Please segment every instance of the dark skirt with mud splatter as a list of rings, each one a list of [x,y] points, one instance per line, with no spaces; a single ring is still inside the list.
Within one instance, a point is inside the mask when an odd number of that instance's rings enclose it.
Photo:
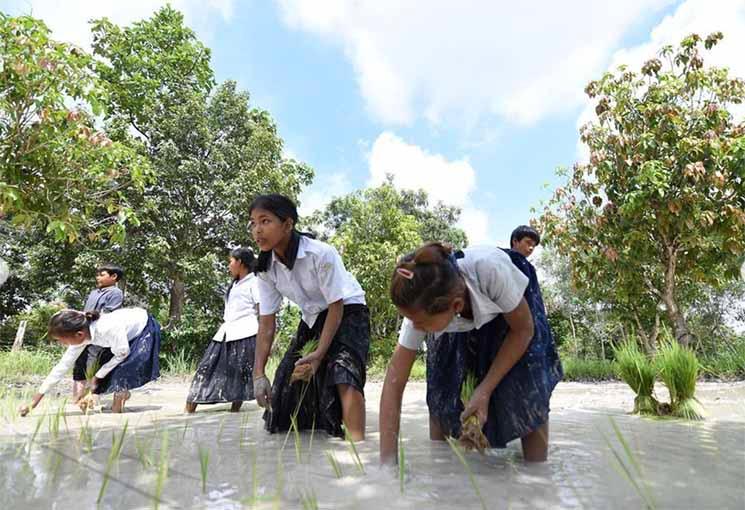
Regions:
[[[252,375],[255,351],[256,335],[246,338],[225,342],[211,341],[208,346],[198,366],[187,397],[188,402],[196,404],[210,404],[254,400]]]
[[[548,324],[535,272],[522,255],[506,250],[515,265],[529,277],[529,284],[524,296],[533,315],[535,334],[527,351],[505,376],[492,393],[489,404],[487,421],[483,430],[492,447],[504,448],[509,441],[525,436],[548,421],[550,395],[563,374],[551,331]],[[437,338],[430,337],[427,342],[427,399],[430,415],[437,419],[445,434],[458,437],[461,429],[460,415],[464,408],[460,398],[461,386],[467,372],[473,373],[479,383],[483,380],[507,335],[509,328],[503,316],[499,315],[478,329],[462,333],[446,333]]]
[[[332,436],[343,437],[341,403],[336,384],[348,384],[364,394],[370,334],[369,311],[365,305],[345,305],[341,323],[328,351],[318,370],[309,383],[301,381],[289,383],[296,362],[300,357],[299,352],[306,343],[320,337],[326,318],[327,310],[320,314],[312,328],[301,321],[296,335],[280,363],[274,376],[271,403],[271,411],[267,410],[264,415],[266,429],[272,433],[289,430],[292,416],[296,414],[297,425],[300,430],[313,428],[325,431]]]
[[[121,392],[140,387],[149,382],[157,379],[160,375],[159,366],[159,355],[161,339],[160,324],[149,314],[146,326],[138,336],[129,341],[130,353],[124,361],[112,369],[107,376],[100,381],[93,393],[98,394]],[[81,354],[75,364],[73,371],[73,380],[78,381],[86,381],[86,372],[93,372],[113,358],[111,349],[90,344]]]

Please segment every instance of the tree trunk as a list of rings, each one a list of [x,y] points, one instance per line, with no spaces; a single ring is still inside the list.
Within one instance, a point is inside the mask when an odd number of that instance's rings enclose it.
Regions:
[[[676,249],[672,246],[666,245],[666,263],[665,286],[662,299],[666,307],[666,311],[673,328],[674,337],[681,345],[687,347],[694,339],[688,327],[687,321],[684,315],[678,306],[675,294],[675,278],[677,259],[677,254]]]
[[[169,326],[178,324],[180,322],[183,310],[185,297],[185,285],[183,280],[183,276],[180,273],[173,276],[170,292],[169,318],[168,322]]]

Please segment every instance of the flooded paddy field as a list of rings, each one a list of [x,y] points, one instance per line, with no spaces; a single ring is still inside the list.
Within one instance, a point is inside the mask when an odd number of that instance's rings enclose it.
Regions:
[[[125,413],[116,416],[104,410],[86,416],[62,399],[48,399],[26,419],[12,413],[20,401],[10,392],[5,394],[0,411],[0,481],[4,508],[220,508],[346,508],[350,509],[409,508],[432,509],[468,508],[513,509],[544,508],[680,508],[745,509],[745,383],[700,383],[697,395],[710,414],[704,422],[650,419],[626,414],[633,406],[633,393],[621,384],[560,383],[552,400],[549,462],[537,465],[523,464],[518,440],[504,450],[464,454],[465,466],[448,443],[429,441],[424,383],[409,383],[405,396],[402,429],[405,470],[378,466],[377,410],[381,384],[367,384],[367,440],[354,444],[326,436],[326,432],[270,435],[262,429],[261,410],[251,401],[238,413],[228,413],[228,405],[200,406],[195,415],[182,415],[187,383],[167,381],[134,392]]]

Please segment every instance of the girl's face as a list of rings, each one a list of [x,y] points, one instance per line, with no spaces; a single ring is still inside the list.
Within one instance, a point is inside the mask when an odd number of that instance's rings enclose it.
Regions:
[[[271,251],[284,240],[289,239],[293,226],[293,221],[289,218],[283,221],[277,216],[271,212],[263,209],[256,208],[251,211],[249,227],[254,240],[262,251]]]
[[[230,256],[229,261],[228,268],[230,275],[234,278],[239,278],[242,265],[240,261]]]
[[[412,321],[414,328],[418,330],[433,333],[443,331],[459,312],[463,311],[464,299],[459,297],[452,300],[448,309],[442,312],[431,314],[421,309],[405,308],[398,308],[400,314]]]
[[[79,345],[88,339],[88,333],[82,330],[80,331],[74,332],[62,335],[57,335],[53,337],[61,344],[69,346]]]

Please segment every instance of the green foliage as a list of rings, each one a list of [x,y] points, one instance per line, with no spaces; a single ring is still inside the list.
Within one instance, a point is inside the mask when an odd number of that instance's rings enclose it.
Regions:
[[[657,359],[661,378],[670,393],[672,414],[686,419],[695,420],[704,419],[704,410],[695,398],[695,388],[699,370],[699,363],[694,353],[689,349],[672,340],[669,336],[660,347]]]
[[[630,386],[636,394],[634,412],[644,414],[657,414],[657,404],[652,396],[657,370],[654,363],[644,354],[640,351],[635,337],[629,337],[614,349],[614,353],[617,364],[619,377]]]
[[[104,238],[119,241],[123,239],[127,224],[138,224],[138,219],[124,190],[139,192],[151,173],[147,161],[126,145],[112,140],[96,126],[94,117],[102,113],[103,93],[96,75],[92,71],[92,58],[79,48],[50,39],[49,30],[43,22],[27,16],[14,18],[0,13],[0,89],[7,92],[0,95],[0,216],[16,227],[42,226],[55,240],[73,242],[83,235],[90,239]]]
[[[564,376],[563,380],[568,381],[582,382],[591,381],[604,381],[616,379],[618,371],[615,363],[609,360],[601,359],[592,359],[576,358],[569,356],[563,356],[561,359]]]
[[[16,333],[21,321],[27,321],[26,329],[24,337],[24,346],[36,346],[54,349],[55,342],[48,338],[47,333],[49,320],[52,315],[64,307],[64,304],[59,302],[49,302],[41,301],[34,304],[32,308],[15,316],[0,327],[0,345],[11,346],[14,340]]]
[[[62,353],[61,350],[56,351],[46,350],[22,350],[17,352],[5,351],[0,351],[0,381],[9,382],[19,382],[33,376],[46,376],[58,360]]]
[[[600,301],[610,304],[626,321],[651,330],[659,319],[661,303],[678,340],[686,344],[691,339],[684,313],[702,283],[718,288],[736,275],[745,249],[745,129],[729,111],[745,99],[745,81],[729,76],[727,69],[703,67],[702,44],[707,51],[723,37],[719,32],[702,41],[696,34],[685,38],[677,48],[664,47],[658,59],[649,60],[638,73],[624,67],[589,84],[585,92],[597,102],[597,120],[581,128],[581,139],[590,149],[589,164],[576,164],[544,210],[540,223],[547,242],[571,261],[572,283]]]

